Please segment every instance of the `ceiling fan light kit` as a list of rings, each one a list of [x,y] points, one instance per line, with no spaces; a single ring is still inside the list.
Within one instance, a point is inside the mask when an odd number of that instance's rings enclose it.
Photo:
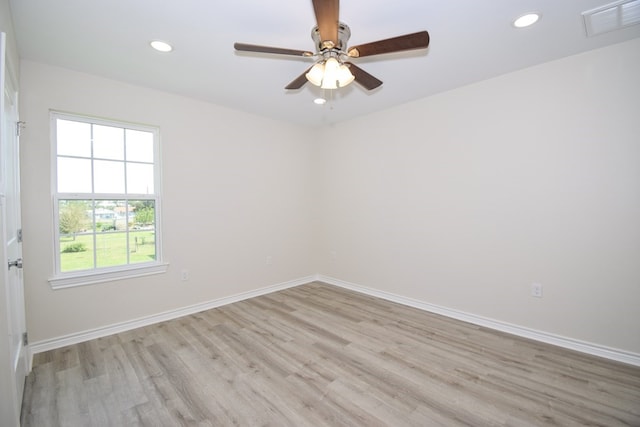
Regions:
[[[339,21],[339,0],[312,0],[317,23],[310,33],[315,45],[316,53],[306,51],[240,43],[234,43],[235,50],[242,51],[279,54],[318,58],[317,62],[284,88],[290,90],[300,89],[308,81],[314,85],[329,90],[345,87],[354,81],[358,83],[367,90],[375,89],[382,84],[380,80],[348,61],[355,58],[416,49],[427,49],[430,39],[427,31],[423,31],[351,47],[347,49],[347,43],[351,35],[351,31],[347,25]]]
[[[354,81],[355,77],[349,70],[348,66],[343,63],[339,63],[337,59],[331,57],[323,62],[316,63],[305,76],[309,82],[324,89],[336,89],[339,87],[344,87]]]

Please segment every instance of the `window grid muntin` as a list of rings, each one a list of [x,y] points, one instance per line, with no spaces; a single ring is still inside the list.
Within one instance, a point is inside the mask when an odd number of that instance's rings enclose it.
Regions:
[[[91,180],[91,192],[81,194],[108,194],[106,193],[96,193],[96,174],[95,167],[96,161],[112,162],[123,165],[123,171],[124,189],[123,193],[116,194],[128,194],[128,177],[129,170],[127,167],[128,164],[135,164],[153,166],[155,172],[156,166],[155,162],[148,162],[137,160],[127,160],[127,130],[143,131],[132,127],[126,127],[110,126],[123,130],[123,160],[94,156],[94,138],[93,134],[94,128],[94,123],[88,122],[90,126],[90,157],[69,155],[65,154],[60,155],[55,153],[56,159],[62,158],[73,159],[90,160]],[[60,194],[58,186],[58,175],[56,169],[56,193]],[[154,191],[147,194],[156,194],[155,185],[157,185],[157,180],[154,175]],[[155,133],[148,130],[143,130],[152,133],[156,139]],[[98,126],[106,126],[103,124],[98,124]],[[154,160],[156,154],[154,149]],[[69,119],[62,120],[74,121]],[[57,170],[57,161],[56,168]],[[56,139],[57,142],[57,134]]]
[[[56,221],[57,226],[55,230],[56,234],[57,250],[57,272],[61,274],[79,272],[85,272],[93,270],[109,268],[107,267],[98,267],[98,236],[102,234],[99,230],[98,223],[96,219],[96,209],[101,201],[124,202],[125,216],[124,225],[124,229],[120,231],[116,230],[105,232],[108,234],[113,234],[120,233],[125,235],[126,257],[126,263],[118,266],[128,266],[146,264],[146,263],[131,262],[131,253],[130,238],[133,231],[129,224],[129,208],[134,201],[143,201],[153,202],[154,217],[153,218],[153,227],[150,231],[154,233],[154,248],[155,260],[148,261],[149,264],[160,262],[160,236],[158,235],[159,211],[158,207],[159,203],[158,199],[145,194],[129,195],[124,199],[120,193],[101,195],[99,197],[89,198],[83,193],[59,193],[54,198]],[[60,256],[61,236],[60,229],[59,210],[60,202],[66,200],[71,200],[84,201],[91,204],[91,212],[90,219],[91,231],[82,234],[91,234],[93,249],[93,267],[81,270],[71,270],[63,271]]]

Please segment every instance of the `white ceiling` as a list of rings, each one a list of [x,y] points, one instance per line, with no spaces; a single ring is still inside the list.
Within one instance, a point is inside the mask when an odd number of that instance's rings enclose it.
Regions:
[[[381,55],[352,61],[385,83],[369,93],[356,83],[333,92],[333,100],[324,106],[316,106],[311,100],[323,94],[321,90],[308,83],[301,90],[287,91],[283,88],[310,66],[313,60],[299,57],[234,52],[233,42],[240,42],[314,51],[310,33],[315,21],[311,0],[237,0],[224,2],[212,0],[10,0],[20,55],[23,59],[55,65],[178,94],[257,114],[304,125],[321,125],[355,117],[523,68],[640,36],[640,24],[593,37],[586,37],[581,12],[612,2],[608,0],[371,0],[343,0],[340,5],[340,20],[351,27],[351,46],[423,30],[430,31],[431,43],[427,50]],[[517,29],[511,25],[514,18],[528,11],[539,11],[543,18],[531,28]],[[166,40],[175,47],[172,53],[160,54],[147,45],[153,39]]]

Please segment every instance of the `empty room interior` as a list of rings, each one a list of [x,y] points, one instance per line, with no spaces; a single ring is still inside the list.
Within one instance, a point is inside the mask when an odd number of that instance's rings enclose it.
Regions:
[[[2,425],[46,426],[195,425],[444,425],[640,425],[640,1],[525,0],[390,2],[319,0],[296,2],[201,2],[0,0],[3,63],[2,164],[3,254],[8,261],[0,288]],[[512,20],[535,11],[538,22],[519,29]],[[149,46],[152,40],[168,43],[162,53]],[[332,64],[347,77],[329,77]]]

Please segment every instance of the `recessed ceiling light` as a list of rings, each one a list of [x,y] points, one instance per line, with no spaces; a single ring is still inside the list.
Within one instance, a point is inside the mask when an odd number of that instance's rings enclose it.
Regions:
[[[155,41],[150,42],[151,47],[158,51],[163,52],[171,52],[174,48],[169,44],[165,42],[157,40],[153,40]]]
[[[524,28],[532,25],[537,22],[540,18],[540,14],[536,13],[528,13],[521,16],[514,20],[513,25],[517,28]]]
[[[318,105],[323,105],[327,102],[326,99],[322,98],[315,98],[313,102]]]

